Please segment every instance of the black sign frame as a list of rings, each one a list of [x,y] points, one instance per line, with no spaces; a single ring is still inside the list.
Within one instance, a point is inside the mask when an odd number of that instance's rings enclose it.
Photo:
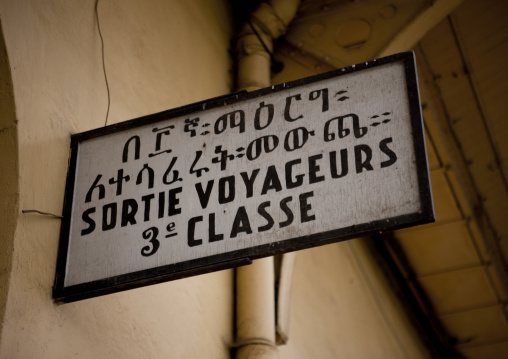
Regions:
[[[433,222],[435,218],[430,183],[416,69],[414,52],[405,52],[339,69],[326,73],[251,92],[241,92],[219,97],[97,129],[77,134],[71,136],[69,169],[67,176],[63,213],[53,294],[53,299],[58,303],[75,301],[168,281],[249,264],[255,259],[332,243],[389,230]],[[221,254],[145,270],[67,287],[64,286],[68,251],[75,176],[79,146],[82,141],[141,126],[181,116],[198,113],[205,110],[238,102],[328,79],[399,61],[404,64],[413,136],[421,204],[421,212],[382,220],[286,240]]]

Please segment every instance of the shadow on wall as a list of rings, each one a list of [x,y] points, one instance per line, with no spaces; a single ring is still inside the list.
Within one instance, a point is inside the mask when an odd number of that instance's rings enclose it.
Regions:
[[[0,248],[0,339],[2,336],[2,331],[7,299],[12,262],[14,237],[18,215],[19,189],[18,147],[17,124],[12,80],[9,61],[5,44],[2,25],[0,21],[0,136]]]

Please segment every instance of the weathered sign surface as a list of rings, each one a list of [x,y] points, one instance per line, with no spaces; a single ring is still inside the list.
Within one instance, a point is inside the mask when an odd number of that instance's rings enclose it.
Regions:
[[[71,301],[247,263],[252,259],[346,239],[380,230],[403,227],[433,221],[433,213],[413,53],[403,53],[321,75],[249,93],[245,92],[192,105],[72,136],[71,155],[54,297],[57,301]]]

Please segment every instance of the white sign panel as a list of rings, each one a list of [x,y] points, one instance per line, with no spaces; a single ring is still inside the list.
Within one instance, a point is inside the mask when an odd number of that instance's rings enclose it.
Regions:
[[[241,264],[255,258],[342,240],[381,229],[394,228],[432,221],[433,216],[413,54],[405,53],[327,74],[250,93],[243,93],[145,117],[122,124],[73,136],[71,167],[69,173],[65,214],[54,295],[56,300],[70,301]]]

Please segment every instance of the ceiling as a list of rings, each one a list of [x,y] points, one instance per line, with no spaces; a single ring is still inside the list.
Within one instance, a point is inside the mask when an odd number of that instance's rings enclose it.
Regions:
[[[377,239],[386,251],[385,260],[393,264],[390,271],[396,271],[411,300],[415,302],[427,322],[420,325],[433,331],[430,345],[438,356],[449,349],[459,357],[474,358],[496,358],[508,353],[508,270],[508,122],[503,119],[507,106],[508,78],[508,20],[508,2],[493,0],[338,0],[304,0],[286,35],[276,43],[275,58],[284,64],[283,71],[273,75],[273,83],[280,83],[410,49],[416,52],[431,179],[437,220],[433,224],[401,230]]]

